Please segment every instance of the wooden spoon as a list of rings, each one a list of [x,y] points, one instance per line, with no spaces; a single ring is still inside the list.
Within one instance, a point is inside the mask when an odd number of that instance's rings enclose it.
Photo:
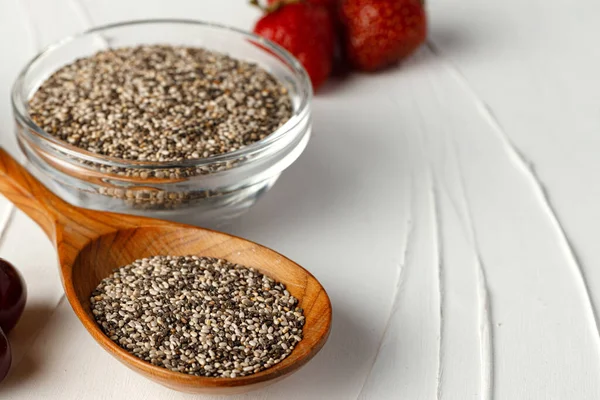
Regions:
[[[329,335],[332,313],[330,301],[324,289],[314,277],[302,267],[272,250],[241,238],[210,230],[148,218],[88,210],[72,206],[54,195],[0,147],[0,192],[38,223],[57,248],[61,276],[66,296],[77,316],[94,339],[109,353],[131,369],[167,387],[184,392],[225,394],[238,393],[261,388],[292,373],[310,360],[323,346]],[[194,255],[224,258],[232,262],[252,267],[286,285],[288,291],[298,299],[305,315],[303,338],[288,357],[274,366],[256,374],[234,378],[215,378],[199,377],[172,371],[152,365],[130,354],[108,338],[95,322],[90,307],[90,296],[101,280],[109,275],[114,269],[138,259],[155,255]]]

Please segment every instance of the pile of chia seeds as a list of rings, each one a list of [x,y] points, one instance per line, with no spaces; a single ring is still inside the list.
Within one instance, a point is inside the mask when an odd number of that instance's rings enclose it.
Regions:
[[[157,256],[139,260],[118,269],[110,276],[102,281],[91,296],[91,306],[94,317],[104,333],[125,350],[150,363],[173,371],[208,377],[234,377],[252,374],[273,366],[290,354],[297,343],[302,340],[303,312],[298,306],[298,300],[289,293],[282,284],[252,269],[221,259],[191,256]]]
[[[29,112],[33,121],[48,133],[75,146],[97,154],[126,160],[163,162],[205,158],[234,151],[264,138],[273,132],[290,118],[292,111],[291,101],[286,88],[270,74],[256,65],[201,48],[152,45],[106,50],[63,67],[44,82],[29,101]]]
[[[235,151],[267,137],[285,123],[294,112],[287,88],[272,75],[257,65],[201,48],[160,45],[143,45],[139,46],[105,50],[62,67],[43,83],[29,101],[29,113],[33,121],[46,132],[65,142],[98,155],[113,157],[127,161],[170,162],[205,159]],[[181,192],[159,189],[145,190],[148,178],[164,180],[162,183],[225,170],[233,167],[244,158],[232,161],[213,163],[201,167],[153,168],[124,168],[95,164],[81,159],[77,161],[100,172],[135,178],[142,189],[107,186],[98,188],[100,194],[119,199],[136,208],[173,208],[216,195],[199,189]]]

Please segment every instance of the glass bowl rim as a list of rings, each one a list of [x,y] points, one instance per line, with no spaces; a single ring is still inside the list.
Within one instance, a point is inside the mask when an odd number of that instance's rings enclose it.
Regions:
[[[310,111],[310,104],[313,94],[311,81],[306,71],[299,61],[290,53],[286,49],[271,41],[248,31],[218,23],[187,19],[140,19],[102,25],[73,35],[68,36],[47,46],[32,58],[20,71],[13,85],[11,92],[11,104],[16,119],[54,149],[70,156],[101,165],[124,168],[184,168],[208,166],[217,163],[225,163],[238,160],[252,154],[267,150],[280,139],[295,131],[297,126],[305,120]],[[283,125],[263,139],[235,151],[204,158],[175,161],[149,161],[127,160],[115,157],[99,155],[65,142],[46,132],[33,121],[29,114],[27,103],[28,99],[22,99],[21,91],[26,74],[30,71],[34,64],[47,55],[60,48],[86,36],[103,32],[111,29],[131,26],[152,24],[169,25],[193,25],[232,32],[261,45],[264,51],[270,52],[285,63],[291,70],[299,86],[300,104],[289,119]],[[235,58],[235,53],[229,55]]]

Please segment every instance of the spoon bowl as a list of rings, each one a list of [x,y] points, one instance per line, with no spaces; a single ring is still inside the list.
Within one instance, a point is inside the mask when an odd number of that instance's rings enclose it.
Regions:
[[[175,390],[194,393],[233,394],[261,388],[292,373],[305,364],[322,348],[329,335],[332,313],[330,300],[321,284],[305,269],[273,250],[244,239],[211,230],[149,218],[95,211],[79,208],[68,204],[48,190],[0,147],[0,192],[38,223],[57,248],[61,277],[67,299],[81,322],[96,341],[108,352],[128,367],[152,380]],[[108,276],[118,267],[129,264],[135,260],[156,255],[194,255],[221,258],[253,268],[286,285],[287,290],[299,300],[299,306],[304,310],[305,322],[302,341],[298,343],[290,355],[276,365],[255,374],[233,378],[200,377],[172,371],[151,364],[127,352],[107,337],[96,323],[91,311],[90,296],[102,279]]]

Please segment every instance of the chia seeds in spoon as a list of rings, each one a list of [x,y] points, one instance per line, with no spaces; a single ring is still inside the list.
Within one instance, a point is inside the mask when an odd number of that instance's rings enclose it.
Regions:
[[[138,260],[119,269],[101,282],[91,296],[91,308],[97,322],[108,337],[130,353],[150,363],[173,371],[208,377],[234,377],[252,374],[273,366],[289,355],[302,337],[304,318],[302,309],[298,308],[298,300],[289,293],[282,284],[252,269],[220,259],[191,256],[157,256]]]

